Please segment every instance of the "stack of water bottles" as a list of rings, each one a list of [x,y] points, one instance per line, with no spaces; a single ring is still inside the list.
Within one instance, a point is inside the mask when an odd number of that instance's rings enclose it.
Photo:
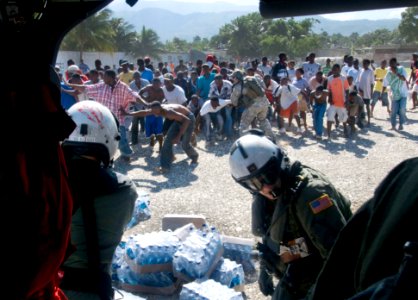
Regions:
[[[257,271],[254,260],[252,256],[253,251],[253,241],[250,239],[246,239],[228,236],[222,236],[224,250],[223,257],[234,261],[237,263],[242,265],[244,271],[246,283],[253,283],[257,281],[258,277]]]
[[[193,226],[190,226],[189,233],[174,255],[173,262],[173,267],[175,276],[178,277],[187,282],[205,277],[209,277],[215,268],[217,263],[221,257],[223,252],[223,248],[220,234],[217,231],[214,227],[209,228],[205,223],[201,229],[197,229]]]
[[[138,196],[136,200],[132,217],[129,223],[127,224],[126,229],[129,229],[135,226],[140,223],[140,222],[145,221],[151,218],[151,212],[149,207],[150,203],[149,195],[147,192],[143,191],[137,190]]]
[[[180,240],[170,231],[160,231],[158,232],[154,232],[129,236],[126,246],[126,254],[128,263],[133,268],[139,269],[148,265],[172,264],[173,255],[177,250],[180,245]]]
[[[220,283],[210,279],[211,280],[199,281],[195,281],[184,285],[180,293],[179,300],[205,300],[209,299],[214,300],[244,300],[242,293],[235,291]]]
[[[218,263],[216,268],[212,274],[210,278],[230,288],[235,288],[233,289],[242,291],[245,283],[244,273],[242,265],[230,260],[226,258],[222,258]]]
[[[121,242],[115,252],[112,266],[113,272],[113,279],[121,283],[123,288],[129,291],[154,293],[159,294],[172,294],[177,288],[176,283],[177,279],[173,275],[172,264],[173,256],[180,244],[180,240],[172,232],[164,231],[156,232],[142,234],[131,235],[126,242]]]

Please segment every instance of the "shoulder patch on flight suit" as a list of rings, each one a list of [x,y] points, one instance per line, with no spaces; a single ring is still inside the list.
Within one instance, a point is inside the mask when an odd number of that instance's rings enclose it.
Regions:
[[[327,194],[323,194],[323,195],[316,199],[308,203],[311,209],[314,214],[317,214],[321,212],[334,205],[333,201],[330,198]]]

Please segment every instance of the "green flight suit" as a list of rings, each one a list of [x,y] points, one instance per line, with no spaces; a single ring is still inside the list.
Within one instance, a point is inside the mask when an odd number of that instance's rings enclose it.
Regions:
[[[417,267],[412,268],[403,274],[401,266],[405,261],[405,255],[404,246],[406,242],[418,242],[418,157],[405,160],[394,168],[379,185],[375,191],[374,196],[361,207],[357,211],[340,233],[330,254],[319,276],[309,299],[314,300],[331,299],[335,300],[352,299],[416,299]],[[417,255],[409,257],[416,265]],[[367,295],[359,297],[363,292]]]
[[[309,289],[313,284],[340,231],[352,214],[349,201],[336,189],[325,175],[296,161],[292,163],[282,182],[282,192],[280,198],[273,202],[258,194],[254,195],[253,210],[253,234],[264,237],[263,239],[276,254],[278,274],[282,274],[280,281],[274,292],[273,299],[300,299],[306,296]],[[305,256],[287,263],[282,262],[277,252],[282,246],[290,247],[295,240],[304,241],[307,248]]]
[[[95,256],[99,256],[100,279],[102,287],[110,287],[111,264],[114,252],[120,242],[126,226],[132,217],[135,202],[138,195],[134,183],[126,176],[117,172],[110,168],[102,168],[96,161],[85,159],[72,159],[68,163],[70,181],[76,200],[84,200],[93,201],[93,204],[97,234],[98,252]],[[83,205],[74,212],[71,225],[71,241],[75,249],[63,264],[64,276],[61,287],[69,299],[86,300],[101,299],[94,283],[95,270],[91,268],[92,263],[90,259],[88,246],[91,236],[86,235],[86,228]],[[93,198],[89,199],[81,197],[87,194]]]

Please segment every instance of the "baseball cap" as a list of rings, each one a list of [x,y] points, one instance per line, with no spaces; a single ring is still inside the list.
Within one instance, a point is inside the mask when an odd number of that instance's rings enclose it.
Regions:
[[[78,66],[76,65],[71,65],[67,68],[67,72],[70,74],[72,73],[76,73],[80,72],[80,70]]]
[[[236,78],[241,81],[241,79],[242,81],[244,76],[243,73],[239,70],[237,70],[233,72],[231,76],[233,78],[235,77]]]
[[[173,81],[174,79],[173,75],[171,73],[168,73],[164,74],[164,80],[166,80]]]

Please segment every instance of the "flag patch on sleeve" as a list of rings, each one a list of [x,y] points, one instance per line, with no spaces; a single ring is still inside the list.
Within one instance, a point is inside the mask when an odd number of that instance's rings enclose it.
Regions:
[[[323,195],[316,199],[310,202],[309,205],[311,209],[314,214],[317,214],[321,212],[334,205],[333,202],[327,194],[323,194]]]

